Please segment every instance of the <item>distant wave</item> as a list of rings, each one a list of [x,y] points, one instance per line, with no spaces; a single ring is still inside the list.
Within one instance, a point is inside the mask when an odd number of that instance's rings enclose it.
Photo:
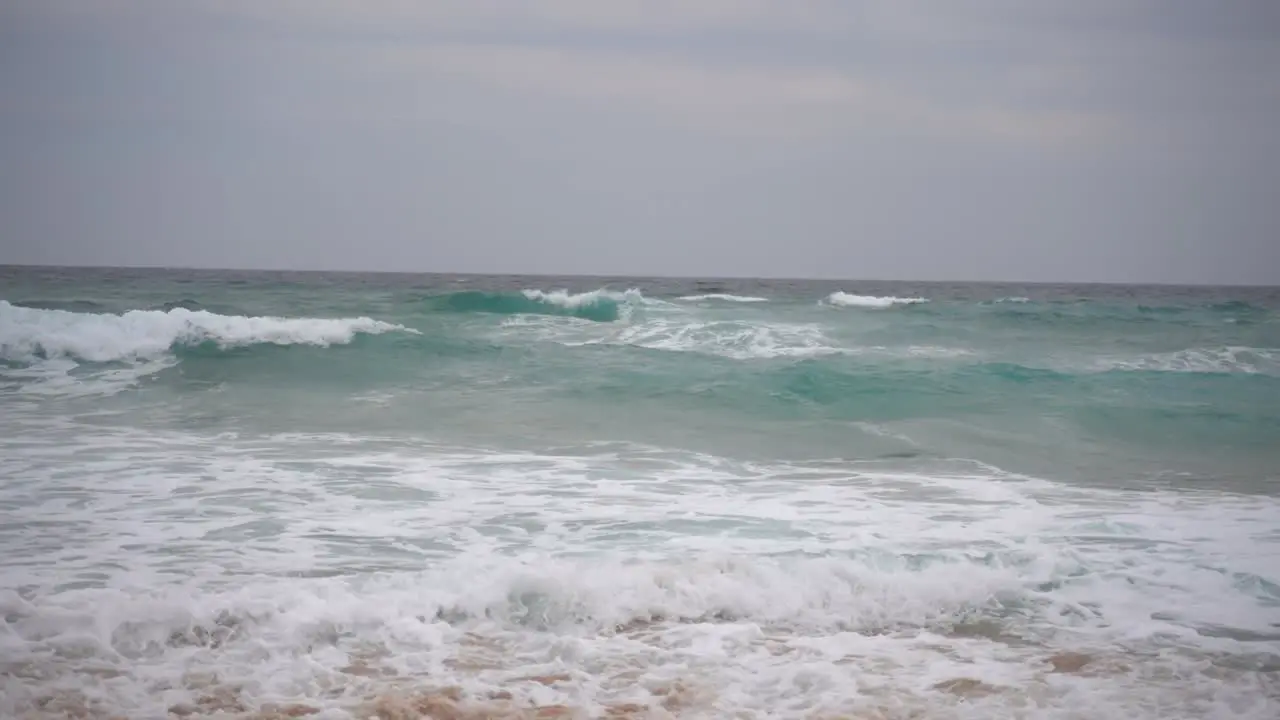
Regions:
[[[166,311],[177,309],[183,309],[193,311],[198,311],[204,309],[199,302],[191,299],[182,299],[182,300],[166,302],[159,306],[151,309]]]
[[[418,333],[409,328],[364,317],[335,319],[228,316],[178,307],[168,310],[135,310],[121,314],[89,313],[22,307],[0,300],[0,359],[26,363],[55,358],[67,358],[91,362],[106,362],[155,358],[181,346],[192,346],[210,342],[224,348],[260,344],[325,346],[350,343],[357,334],[377,334],[391,332]]]
[[[1280,375],[1280,348],[1224,347],[1191,348],[1178,351],[1130,358],[1104,358],[1096,361],[1095,369],[1103,371],[1113,370],[1126,371],[1171,372],[1217,374]]]
[[[105,312],[106,307],[96,302],[88,300],[23,300],[14,304],[18,306],[35,309],[54,310],[64,310],[78,312]]]
[[[1267,312],[1267,308],[1256,306],[1244,301],[1236,300],[1229,300],[1210,304],[1209,308],[1216,311],[1237,312]]]
[[[720,301],[749,303],[768,302],[768,298],[749,296],[740,296],[723,293],[707,293],[709,294],[690,295],[677,298],[680,300],[694,302],[699,301],[716,300]]]
[[[755,324],[735,322],[681,323],[661,321],[630,327],[608,340],[608,344],[620,344],[659,350],[717,355],[737,359],[792,357],[809,357],[840,353],[841,349],[831,345],[818,326],[810,325],[772,324]]]
[[[830,305],[842,307],[887,308],[899,305],[906,305],[926,303],[929,299],[914,297],[907,298],[887,296],[883,297],[855,295],[838,291],[830,294],[824,302]]]
[[[464,291],[437,296],[430,301],[442,309],[458,312],[475,312],[512,315],[532,314],[568,316],[599,322],[614,322],[627,314],[626,310],[632,306],[650,303],[637,289],[621,292],[601,289],[582,293],[571,293],[566,290],[545,291],[537,289],[527,289],[517,293],[505,293],[478,291]]]

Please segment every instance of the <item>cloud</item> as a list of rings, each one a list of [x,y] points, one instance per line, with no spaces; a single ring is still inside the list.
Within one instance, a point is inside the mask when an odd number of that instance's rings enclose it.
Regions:
[[[409,0],[197,0],[179,5],[151,0],[49,1],[27,8],[27,13],[90,14],[149,43],[148,29],[185,17],[186,29],[248,34],[252,42],[275,43],[300,56],[345,66],[332,76],[335,87],[357,76],[389,90],[382,98],[359,86],[347,89],[367,102],[339,112],[382,123],[443,116],[458,119],[468,103],[550,111],[567,106],[638,113],[654,122],[733,136],[829,138],[858,133],[892,137],[911,135],[1042,145],[1069,145],[1122,138],[1173,143],[1193,136],[1205,139],[1229,107],[1233,123],[1263,125],[1277,107],[1275,76],[1261,70],[1280,58],[1260,37],[1280,14],[1255,0],[1243,0],[1234,12],[1208,13],[1189,0],[1080,0],[1068,3],[1025,3],[1014,0],[974,0],[968,3],[810,0],[436,0],[428,3]],[[454,107],[442,109],[436,82],[448,88]],[[320,90],[319,99],[336,101],[337,91]]]
[[[725,257],[741,257],[736,272],[799,272],[879,274],[1195,277],[1236,256],[1236,278],[1274,266],[1276,212],[1265,191],[1275,186],[1280,116],[1279,46],[1273,42],[1280,4],[1249,0],[1213,8],[1188,0],[967,1],[641,0],[363,0],[27,0],[0,6],[0,150],[12,160],[0,183],[7,242],[27,244],[32,257],[72,256],[131,258],[290,265],[323,255],[331,265],[377,257],[380,264],[485,269],[499,256],[514,270],[726,270]],[[361,237],[359,256],[345,255],[349,237]]]
[[[403,87],[391,77],[397,72],[424,81],[442,80],[529,101],[574,102],[644,113],[656,121],[738,136],[818,137],[865,131],[1055,144],[1101,139],[1123,128],[1109,108],[1075,101],[1096,77],[1096,70],[1068,53],[1037,51],[1072,46],[1055,35],[1054,22],[1091,23],[1132,12],[1085,0],[1077,11],[1029,9],[1006,0],[975,0],[971,11],[945,3],[907,4],[882,0],[854,3],[832,0],[538,0],[517,3],[500,0],[286,0],[270,3],[242,0],[198,0],[205,12],[253,18],[280,31],[366,46],[367,52],[352,51],[352,61],[380,82]],[[410,116],[436,116],[456,111],[432,106],[432,98],[420,98]]]
[[[780,30],[821,29],[833,17],[841,17],[840,3],[833,0],[544,0],[517,1],[503,0],[334,0],[284,0],[267,4],[255,0],[217,0],[208,8],[277,17],[284,15],[316,21],[352,25],[392,23],[420,30],[486,31],[506,27],[519,27],[527,30],[568,29],[599,31],[644,30],[665,32],[699,30],[736,30],[766,27]]]
[[[1110,128],[1105,118],[1070,112],[1042,112],[996,105],[941,103],[894,85],[832,66],[804,66],[724,61],[669,52],[644,52],[505,44],[439,44],[418,46],[398,46],[375,51],[370,61],[376,72],[407,75],[486,88],[527,97],[589,103],[628,112],[644,112],[669,122],[690,123],[699,129],[732,135],[755,134],[794,136],[830,135],[877,128],[893,132],[1038,142],[1061,142],[1099,136]]]

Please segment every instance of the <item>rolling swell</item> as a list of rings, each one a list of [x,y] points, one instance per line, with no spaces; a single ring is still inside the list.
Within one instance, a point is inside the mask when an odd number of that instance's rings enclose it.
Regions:
[[[1124,442],[1176,452],[1182,447],[1197,447],[1211,437],[1216,453],[1249,453],[1268,446],[1280,431],[1280,422],[1258,398],[1280,398],[1280,377],[1245,373],[1201,373],[1146,369],[1070,370],[985,360],[909,365],[836,355],[800,359],[780,358],[750,362],[721,357],[650,353],[644,364],[600,358],[571,374],[564,368],[538,376],[550,403],[569,400],[592,406],[626,408],[626,413],[665,412],[674,407],[693,413],[710,412],[725,419],[744,418],[775,422],[812,421],[829,428],[829,422],[923,422],[1004,427],[1011,434],[1046,425],[1112,444]],[[628,348],[594,348],[603,355],[630,353]]]
[[[1240,301],[1199,304],[1135,304],[1101,301],[1079,300],[1062,300],[1043,302],[1035,302],[1021,298],[982,305],[982,316],[1015,323],[1074,325],[1093,329],[1098,323],[1141,324],[1151,327],[1208,324],[1219,324],[1226,320],[1232,322],[1259,322],[1275,316],[1272,310]]]
[[[521,387],[559,389],[571,386],[576,397],[619,400],[684,394],[719,407],[778,412],[783,406],[804,414],[843,418],[927,416],[931,410],[979,411],[1055,398],[1054,403],[1121,396],[1142,407],[1142,391],[1201,404],[1212,394],[1274,393],[1280,374],[1280,345],[1217,322],[1233,336],[1186,333],[1189,342],[1156,352],[1118,345],[1091,348],[1089,342],[1060,334],[1050,325],[1066,317],[1078,322],[1113,320],[1115,308],[1099,303],[922,303],[923,298],[856,296],[855,307],[917,306],[911,313],[829,313],[806,301],[793,304],[734,302],[710,308],[647,299],[639,292],[602,289],[574,294],[564,290],[464,291],[413,298],[385,309],[402,324],[364,317],[300,318],[216,314],[187,299],[118,314],[24,307],[0,301],[0,358],[13,365],[63,357],[79,363],[129,362],[164,357],[207,367],[223,360],[233,361],[237,378],[276,375],[283,348],[315,347],[315,352],[291,352],[287,364],[324,375],[364,363],[388,378],[421,377],[462,387],[491,373]],[[1028,344],[1021,334],[999,333],[992,320],[1036,321],[1045,343]],[[530,323],[479,327],[464,320],[467,314],[551,316]],[[1247,312],[1249,305],[1224,303],[1208,309],[1210,314]],[[635,316],[634,309],[661,305],[648,318]],[[337,355],[318,350],[336,345],[351,346]],[[1147,314],[1131,304],[1130,318]]]
[[[62,310],[72,312],[103,312],[107,310],[105,306],[95,301],[79,299],[59,300],[24,300],[13,303],[13,306],[39,310]]]

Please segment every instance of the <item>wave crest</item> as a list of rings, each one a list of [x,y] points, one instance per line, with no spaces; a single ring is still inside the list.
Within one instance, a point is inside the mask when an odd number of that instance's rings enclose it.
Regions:
[[[684,296],[677,298],[682,301],[694,302],[705,301],[717,301],[749,303],[769,302],[768,298],[749,296],[741,296],[724,293],[708,293],[706,294],[700,294]]]
[[[211,341],[224,348],[261,344],[326,346],[350,343],[357,334],[378,334],[390,332],[418,333],[410,328],[367,318],[294,318],[229,316],[178,307],[167,310],[135,310],[119,314],[81,313],[63,310],[27,308],[0,301],[0,358],[13,362],[32,362],[57,358],[68,358],[90,362],[128,361],[160,357],[176,347],[197,345]]]
[[[650,302],[636,289],[621,292],[602,289],[580,293],[572,293],[567,290],[544,291],[537,289],[527,289],[517,293],[509,293],[478,291],[465,291],[439,296],[433,300],[439,308],[456,312],[471,312],[514,315],[549,315],[566,316],[599,322],[614,322],[629,315],[631,308]]]
[[[884,297],[856,295],[837,291],[828,295],[824,302],[830,305],[841,307],[854,307],[884,309],[897,305],[909,305],[929,302],[928,298],[882,296]]]

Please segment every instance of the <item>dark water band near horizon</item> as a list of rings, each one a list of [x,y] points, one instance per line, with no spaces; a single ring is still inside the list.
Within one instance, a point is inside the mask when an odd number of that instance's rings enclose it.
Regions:
[[[1280,715],[1280,288],[484,276],[0,267],[0,716],[17,718],[318,717],[911,718],[1274,718]]]

